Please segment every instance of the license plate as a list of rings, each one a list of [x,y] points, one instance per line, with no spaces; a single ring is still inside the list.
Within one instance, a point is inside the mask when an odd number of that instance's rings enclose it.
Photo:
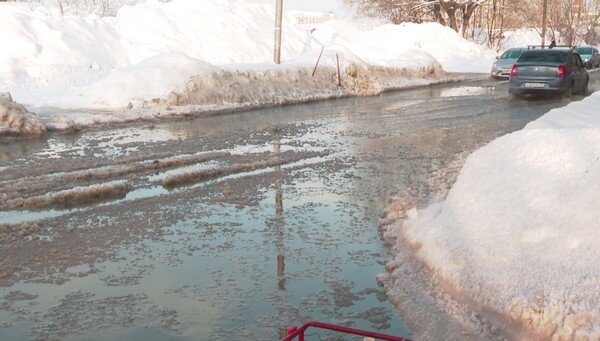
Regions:
[[[526,83],[523,85],[527,88],[543,88],[545,87],[545,83]]]

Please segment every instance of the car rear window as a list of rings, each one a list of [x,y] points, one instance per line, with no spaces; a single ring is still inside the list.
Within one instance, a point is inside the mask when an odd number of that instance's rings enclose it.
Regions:
[[[547,50],[538,50],[536,51],[524,51],[521,56],[518,60],[518,62],[538,62],[561,63],[566,63],[569,54],[567,51]]]
[[[506,51],[501,55],[500,59],[515,59],[519,58],[523,51],[524,50],[508,50],[510,51]]]
[[[593,54],[593,49],[590,47],[579,47],[575,49],[575,50],[581,54],[583,54],[588,55]]]

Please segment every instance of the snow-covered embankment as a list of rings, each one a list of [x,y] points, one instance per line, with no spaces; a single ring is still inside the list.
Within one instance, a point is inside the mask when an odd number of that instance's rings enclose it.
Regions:
[[[469,329],[485,329],[474,325],[473,320],[493,326],[491,333],[517,338],[572,339],[600,339],[600,333],[600,231],[600,209],[596,206],[600,198],[600,93],[596,93],[581,101],[551,111],[522,130],[497,139],[470,155],[444,201],[433,204],[423,210],[409,209],[414,203],[401,198],[388,212],[388,219],[382,223],[386,239],[393,243],[396,250],[408,249],[434,281],[437,298],[445,297],[445,302],[438,305],[454,320],[471,323]],[[380,277],[390,295],[400,294],[404,275],[398,259],[389,265],[390,274]]]
[[[0,91],[9,91],[15,100],[39,114],[49,129],[70,129],[97,124],[138,120],[150,120],[176,115],[185,115],[309,101],[347,96],[376,94],[386,90],[434,83],[450,79],[444,72],[487,72],[494,54],[462,38],[452,30],[437,24],[420,24],[387,25],[361,30],[354,23],[336,20],[317,25],[311,31],[297,28],[291,17],[285,15],[283,26],[282,65],[272,64],[274,12],[272,5],[261,5],[235,1],[199,0],[174,0],[169,2],[151,1],[121,8],[115,17],[63,15],[51,8],[39,7],[34,9],[9,3],[0,5],[0,26],[5,30],[0,37],[0,46],[11,47],[0,50]],[[326,48],[314,78],[312,72],[322,47]],[[338,86],[336,54],[340,57],[342,85]],[[67,108],[73,114],[64,114]],[[103,111],[108,113],[89,114]]]

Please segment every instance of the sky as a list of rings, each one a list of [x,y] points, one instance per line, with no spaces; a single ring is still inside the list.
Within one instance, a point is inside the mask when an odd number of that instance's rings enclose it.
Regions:
[[[283,0],[285,9],[296,10],[312,11],[329,12],[329,11],[334,12],[337,14],[341,14],[346,13],[346,8],[343,4],[343,0]],[[246,0],[247,2],[256,3],[270,3],[275,4],[276,0]]]

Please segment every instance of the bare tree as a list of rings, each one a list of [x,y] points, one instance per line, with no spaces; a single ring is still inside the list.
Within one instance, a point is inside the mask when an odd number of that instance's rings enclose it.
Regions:
[[[536,30],[541,36],[543,0],[344,0],[348,3],[354,5],[361,14],[390,19],[393,23],[410,22],[419,23],[433,21],[452,28],[464,36],[469,36],[481,42],[485,43],[491,48],[499,48],[504,38],[505,31],[523,28]],[[600,0],[549,0],[548,25],[548,36],[556,38],[559,43],[571,45],[577,44],[583,41],[592,44],[598,43],[600,39],[599,29],[600,23]]]
[[[124,5],[132,5],[142,1],[140,0],[8,0],[15,2],[24,2],[28,3],[30,8],[32,9],[38,6],[42,6],[56,8],[63,14],[95,14],[101,16],[114,16],[118,10],[120,8]],[[164,2],[171,1],[169,0],[159,0]],[[0,0],[1,2],[7,0]]]
[[[359,12],[367,15],[381,17],[389,19],[394,23],[407,22],[414,22],[418,23],[428,21],[435,21],[445,26],[448,26],[463,35],[467,35],[472,17],[477,7],[489,0],[344,0],[349,4],[356,6]]]
[[[428,8],[421,0],[396,0],[392,1],[378,0],[345,0],[346,3],[356,7],[357,11],[362,14],[369,16],[383,18],[387,19],[396,24],[404,22],[410,22],[419,23],[431,21],[435,19],[432,9]]]
[[[598,27],[600,23],[600,0],[549,0],[548,7],[548,30],[551,37],[556,39],[558,43],[569,45],[574,45],[583,43],[584,41],[590,44],[594,44],[598,43]],[[529,27],[536,29],[541,36],[541,21],[539,13],[542,11],[542,6],[541,1],[534,1],[529,3],[528,9],[522,12],[526,15],[524,21],[529,23]]]

